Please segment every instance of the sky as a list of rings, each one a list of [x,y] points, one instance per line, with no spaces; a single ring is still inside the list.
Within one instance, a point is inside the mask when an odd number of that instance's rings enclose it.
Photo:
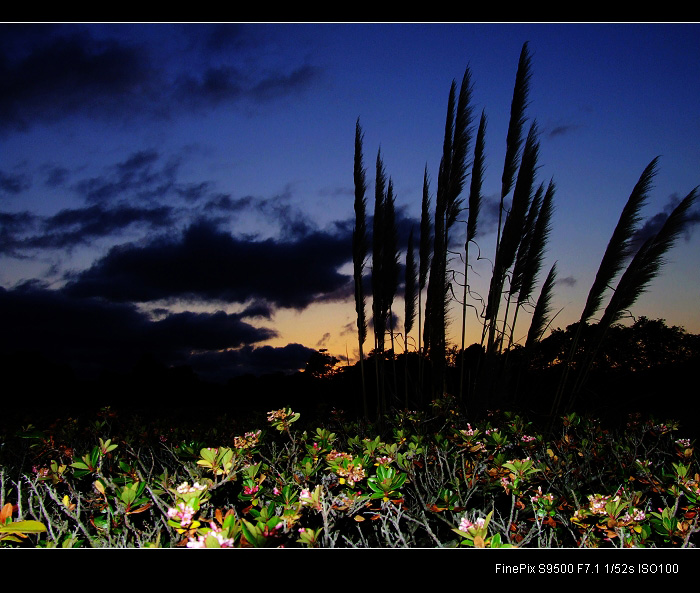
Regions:
[[[554,261],[558,265],[551,329],[577,322],[605,248],[625,203],[645,167],[658,155],[658,171],[643,215],[649,231],[700,182],[700,24],[413,24],[391,23],[31,24],[5,23],[0,38],[0,350],[35,351],[89,374],[106,367],[126,368],[148,352],[170,365],[189,365],[202,377],[217,380],[244,373],[298,370],[318,348],[355,362],[358,351],[352,275],[354,125],[361,122],[370,212],[373,208],[374,164],[379,151],[394,188],[401,245],[405,247],[411,226],[418,232],[424,171],[428,171],[433,204],[450,86],[470,70],[475,126],[482,111],[487,116],[485,202],[478,222],[477,249],[470,247],[470,304],[466,344],[479,341],[478,298],[486,296],[496,237],[496,210],[514,82],[520,50],[526,41],[533,59],[527,126],[536,121],[541,145],[537,182],[556,182],[551,235],[535,295]],[[687,231],[678,241],[661,273],[630,312],[700,333],[700,237],[697,204]],[[466,223],[456,224],[453,265],[460,269]],[[451,314],[450,341],[460,343],[461,312]],[[529,314],[521,314],[514,338],[522,343],[528,331]],[[394,304],[398,332],[404,331],[401,288]],[[416,349],[416,328],[409,337],[409,348]],[[365,352],[374,344],[370,331]]]

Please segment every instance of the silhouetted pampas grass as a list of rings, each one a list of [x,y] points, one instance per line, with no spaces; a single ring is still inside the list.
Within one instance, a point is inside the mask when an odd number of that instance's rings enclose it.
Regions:
[[[366,223],[366,175],[363,163],[363,136],[358,117],[356,125],[355,142],[354,171],[355,199],[354,207],[356,220],[353,235],[354,290],[357,319],[359,354],[361,372],[363,407],[364,418],[368,420],[368,409],[364,368],[364,358],[363,347],[367,333],[367,325],[363,281],[364,271],[368,249],[368,243]]]
[[[571,408],[590,370],[601,343],[612,324],[619,320],[624,311],[628,310],[645,291],[650,283],[658,274],[665,261],[665,256],[687,225],[687,214],[698,196],[696,187],[680,202],[668,217],[659,232],[644,243],[634,256],[621,278],[597,327],[597,332],[592,351],[580,373],[579,378],[573,390],[567,409]]]
[[[483,179],[485,172],[485,135],[487,118],[482,110],[481,117],[476,139],[468,205],[469,211],[467,225],[467,231],[465,243],[464,268],[464,281],[462,307],[462,325],[461,348],[464,353],[466,334],[466,320],[468,285],[469,251],[469,246],[476,236],[478,217],[481,208]],[[461,359],[460,374],[459,397],[462,400],[463,394],[464,368],[464,355]]]
[[[409,234],[406,256],[404,288],[404,342],[405,364],[405,405],[408,409],[408,345],[409,335],[413,327],[416,314],[418,271],[416,267],[413,231],[413,226]]]
[[[496,336],[498,321],[498,316],[506,275],[514,263],[518,248],[525,233],[527,216],[532,198],[532,194],[539,154],[539,146],[537,124],[533,122],[530,128],[523,152],[521,164],[513,193],[512,205],[504,224],[502,237],[496,253],[494,268],[487,306],[486,320],[489,325],[489,334],[487,352],[492,355],[496,346]],[[505,330],[505,326],[501,332],[500,340]]]
[[[553,264],[543,285],[540,296],[536,304],[526,342],[526,349],[530,347],[541,339],[549,323],[550,318],[552,293],[556,278],[556,263]]]
[[[452,82],[449,95],[442,157],[439,170],[434,225],[434,247],[429,279],[426,309],[427,339],[433,374],[433,392],[441,395],[444,390],[445,370],[447,314],[450,300],[447,277],[447,253],[450,229],[456,221],[461,208],[461,194],[466,176],[472,114],[471,101],[472,88],[470,71],[467,67],[463,77],[458,98],[456,100],[456,81]]]
[[[576,355],[581,334],[584,326],[600,307],[606,290],[611,286],[614,279],[622,269],[625,261],[630,255],[629,249],[632,238],[637,229],[641,219],[640,212],[647,200],[653,179],[657,172],[658,156],[649,163],[643,172],[630,195],[617,223],[602,259],[594,281],[589,292],[573,341],[552,406],[552,415],[556,414],[561,404],[571,366]]]
[[[531,75],[531,60],[527,42],[520,54],[511,108],[501,186],[496,246],[488,295],[481,305],[482,333],[469,390],[487,399],[498,390],[507,395],[516,368],[518,380],[526,374],[552,321],[552,300],[558,265],[552,265],[535,304],[532,299],[544,261],[554,207],[555,183],[536,183],[540,148],[537,121],[531,121],[527,137],[523,139]],[[453,300],[461,305],[462,337],[459,376],[459,400],[464,400],[466,313],[468,296],[474,296],[469,287],[469,244],[475,241],[483,191],[486,115],[482,112],[470,168],[468,161],[472,119],[470,70],[466,69],[458,95],[454,79],[449,92],[441,160],[437,177],[434,217],[431,226],[428,170],[424,170],[418,266],[415,261],[412,229],[406,258],[404,332],[406,363],[405,405],[409,404],[407,343],[418,305],[418,400],[424,400],[424,374],[431,373],[430,394],[435,399],[450,394],[447,367],[448,310]],[[667,219],[662,229],[635,253],[631,251],[658,162],[656,157],[645,169],[631,193],[610,240],[590,290],[567,355],[557,354],[558,359],[566,357],[558,386],[552,396],[550,415],[552,420],[562,404],[570,369],[577,369],[576,382],[569,395],[568,412],[582,386],[606,332],[636,300],[658,273],[665,255],[689,222],[688,212],[696,199],[697,189],[690,192]],[[383,383],[384,339],[398,282],[398,260],[393,189],[378,152],[376,173],[372,265],[372,282],[378,409],[386,411]],[[464,282],[461,301],[455,296],[452,284],[461,272],[449,267],[450,231],[464,208],[462,193],[471,167],[471,177],[466,235],[463,258]],[[511,356],[520,310],[535,305],[524,347],[524,357]],[[606,293],[627,264],[591,340],[586,336],[586,352],[581,352],[578,343],[589,322],[600,308]],[[359,245],[360,214],[358,204],[363,203],[364,181],[361,171],[361,135],[358,122],[356,133],[356,239]],[[360,315],[360,293],[356,291],[359,331],[363,337]],[[357,279],[360,254],[353,245]],[[504,208],[504,199],[512,192],[510,210]],[[505,313],[499,320],[499,308],[505,298]],[[423,289],[427,289],[425,306],[422,300]],[[392,358],[394,332],[391,326]]]

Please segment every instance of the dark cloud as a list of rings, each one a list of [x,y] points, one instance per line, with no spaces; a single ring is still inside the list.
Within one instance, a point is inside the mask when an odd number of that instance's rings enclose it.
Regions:
[[[145,100],[155,88],[149,83],[156,78],[145,54],[137,46],[127,46],[111,39],[97,40],[87,33],[68,28],[38,26],[38,29],[23,27],[24,34],[36,33],[24,39],[20,48],[11,47],[7,41],[2,45],[3,53],[0,57],[0,130],[24,130],[36,121],[51,122],[75,114],[116,116],[131,108],[143,109],[148,104]],[[14,33],[12,25],[7,25],[4,31]],[[39,35],[42,30],[46,35]]]
[[[317,342],[316,347],[319,348],[325,348],[331,338],[331,336],[330,332],[325,332],[327,333],[324,333],[321,339]]]
[[[69,171],[67,168],[58,166],[52,166],[47,168],[45,173],[46,177],[44,182],[46,186],[54,188],[65,184],[69,176]]]
[[[236,69],[231,67],[211,67],[200,73],[183,73],[174,81],[174,93],[177,100],[183,101],[192,108],[200,107],[204,105],[217,105],[225,101],[238,100],[245,94],[244,81],[244,75]]]
[[[656,235],[660,230],[666,221],[668,217],[681,201],[681,197],[677,194],[673,194],[661,211],[648,219],[643,226],[638,229],[636,233],[632,236],[630,243],[630,252],[634,253],[650,238]],[[686,215],[685,239],[689,239],[692,234],[694,227],[700,223],[700,209],[696,208],[695,210],[690,210]]]
[[[543,130],[543,134],[549,139],[554,138],[560,136],[566,135],[580,128],[581,126],[577,124],[561,124],[559,125],[552,126]]]
[[[163,197],[176,189],[175,182],[179,168],[179,159],[171,159],[162,161],[160,154],[153,149],[138,151],[131,154],[123,161],[108,168],[102,175],[82,180],[76,183],[74,187],[75,191],[90,203],[97,203],[126,197],[150,200]]]
[[[256,199],[251,196],[246,196],[242,198],[234,199],[229,194],[217,194],[209,199],[203,206],[203,210],[206,212],[215,212],[236,213],[246,210],[251,207],[251,206]]]
[[[45,249],[62,249],[69,250],[79,245],[87,245],[100,238],[117,236],[131,227],[144,228],[149,231],[159,230],[172,224],[174,219],[173,208],[166,206],[142,207],[122,203],[112,206],[98,204],[82,208],[60,210],[57,214],[42,218],[27,212],[14,213],[0,212],[0,254],[17,256],[21,253]]]
[[[193,351],[203,353],[248,346],[276,336],[275,330],[255,327],[243,321],[240,314],[186,312],[170,314],[158,321],[153,321],[131,304],[107,302],[101,299],[74,299],[63,291],[48,290],[36,283],[28,283],[13,290],[0,289],[0,320],[3,330],[0,334],[0,352],[37,352],[55,361],[70,364],[80,372],[88,371],[97,372],[103,368],[126,369],[145,355],[153,355],[164,361],[189,364]]]
[[[271,198],[258,200],[253,203],[254,209],[266,220],[273,220],[278,224],[280,231],[280,235],[283,240],[303,237],[315,231],[315,226],[309,221],[308,216],[303,213],[300,209],[288,201],[291,196],[291,191],[288,187],[282,194]]]
[[[249,35],[246,34],[248,30],[243,24],[222,23],[218,23],[202,28],[185,27],[187,34],[198,37],[198,44],[200,44],[207,50],[216,53],[222,53],[247,47],[252,41]]]
[[[157,230],[172,224],[173,220],[172,215],[173,209],[167,206],[147,207],[137,207],[124,203],[113,207],[106,207],[100,204],[84,208],[74,209],[65,209],[48,218],[44,223],[45,232],[42,236],[34,239],[29,246],[49,248],[68,248],[81,243],[88,243],[96,238],[118,235],[127,228],[136,225],[152,230]]]
[[[251,96],[258,100],[267,101],[306,90],[309,87],[317,80],[321,78],[321,73],[320,69],[310,66],[303,66],[287,74],[282,73],[262,79],[253,86],[250,91]]]
[[[188,202],[197,202],[211,195],[212,187],[212,183],[207,181],[203,181],[205,182],[182,184],[174,189],[177,194]]]
[[[317,351],[297,343],[292,343],[282,347],[262,346],[258,347],[250,346],[245,346],[239,349],[216,352],[196,353],[189,359],[189,363],[198,374],[210,380],[223,381],[227,378],[247,374],[258,375],[277,372],[287,373],[303,369],[311,356]]]
[[[206,300],[244,303],[251,299],[268,302],[280,307],[303,309],[315,301],[344,298],[352,293],[351,279],[337,270],[351,258],[350,238],[316,231],[296,240],[276,240],[254,241],[236,238],[218,228],[210,221],[199,221],[192,224],[178,238],[162,237],[141,245],[130,244],[116,247],[87,270],[78,275],[65,287],[69,293],[78,296],[97,296],[119,302],[144,302],[162,299],[191,297]]]
[[[37,217],[28,211],[14,213],[8,212],[0,212],[0,255],[9,255],[15,257],[25,257],[20,253],[22,244],[21,236],[25,233],[35,228]]]
[[[36,123],[52,123],[74,115],[113,121],[125,121],[136,116],[163,119],[183,110],[205,110],[218,105],[245,101],[251,103],[266,102],[309,89],[321,76],[320,69],[310,65],[285,66],[272,71],[256,65],[255,53],[262,41],[256,38],[256,28],[237,25],[93,25],[23,26],[10,24],[3,27],[4,38],[0,42],[0,131],[9,132],[26,130]]]
[[[21,193],[31,187],[31,180],[27,175],[21,174],[10,174],[0,171],[0,193],[3,193],[11,195],[16,195]]]
[[[156,347],[167,343],[170,348],[181,350],[195,350],[202,351],[235,348],[248,344],[260,342],[277,336],[277,332],[273,330],[264,328],[256,328],[241,320],[241,314],[227,314],[222,311],[214,313],[196,313],[186,312],[171,314],[159,321],[152,323],[147,335]]]

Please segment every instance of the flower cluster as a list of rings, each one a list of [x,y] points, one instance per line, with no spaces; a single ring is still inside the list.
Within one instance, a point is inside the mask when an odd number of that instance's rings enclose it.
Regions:
[[[190,537],[186,545],[189,548],[202,548],[211,547],[230,548],[234,547],[234,540],[224,536],[222,528],[211,522],[210,525],[211,531],[201,535],[196,538]]]
[[[479,529],[484,527],[485,521],[484,517],[477,518],[474,522],[470,521],[466,514],[460,521],[459,529],[462,531],[467,532],[471,529]]]
[[[467,424],[468,429],[464,429],[460,430],[460,433],[465,436],[474,436],[475,432],[474,428],[473,430],[470,424]]]
[[[168,518],[174,520],[178,520],[182,527],[187,527],[192,523],[192,519],[196,511],[197,510],[183,502],[179,502],[174,508],[169,508],[167,514]]]
[[[199,492],[206,490],[208,486],[203,485],[196,481],[191,487],[188,482],[184,482],[176,488],[176,492],[181,495],[185,494]]]
[[[287,419],[288,415],[284,409],[279,409],[281,410],[276,410],[268,412],[267,417],[268,422],[283,421]]]
[[[626,523],[633,522],[640,522],[646,519],[646,514],[642,509],[633,508],[628,511],[621,517],[621,521]]]
[[[246,432],[243,437],[237,436],[234,437],[234,447],[238,449],[249,449],[255,447],[258,443],[261,434],[261,430]]]
[[[551,504],[554,502],[554,498],[552,494],[548,493],[549,494],[543,494],[542,491],[541,486],[538,486],[537,492],[532,496],[530,497],[532,504],[538,503]]]
[[[602,495],[597,494],[588,496],[589,502],[589,508],[593,514],[606,515],[606,504],[610,501],[611,497],[610,495]],[[619,501],[619,496],[616,496],[614,501]]]
[[[361,463],[355,461],[352,455],[347,453],[333,450],[325,457],[334,472],[340,477],[340,484],[347,482],[351,488],[357,482],[365,478],[365,471]]]

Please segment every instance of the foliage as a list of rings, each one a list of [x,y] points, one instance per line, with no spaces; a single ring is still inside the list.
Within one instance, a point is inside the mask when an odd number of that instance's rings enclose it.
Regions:
[[[526,417],[512,412],[494,412],[482,419],[468,421],[452,399],[435,401],[430,414],[403,410],[387,415],[380,426],[329,420],[324,427],[286,408],[268,413],[268,426],[237,435],[228,433],[212,417],[210,431],[195,435],[183,427],[155,431],[153,441],[144,440],[141,420],[112,412],[110,423],[64,420],[46,427],[26,426],[7,436],[2,458],[0,539],[4,545],[26,547],[548,547],[696,547],[700,541],[700,470],[693,440],[678,437],[678,425],[632,414],[622,431],[612,431],[591,417],[567,414],[552,433],[545,433]]]

